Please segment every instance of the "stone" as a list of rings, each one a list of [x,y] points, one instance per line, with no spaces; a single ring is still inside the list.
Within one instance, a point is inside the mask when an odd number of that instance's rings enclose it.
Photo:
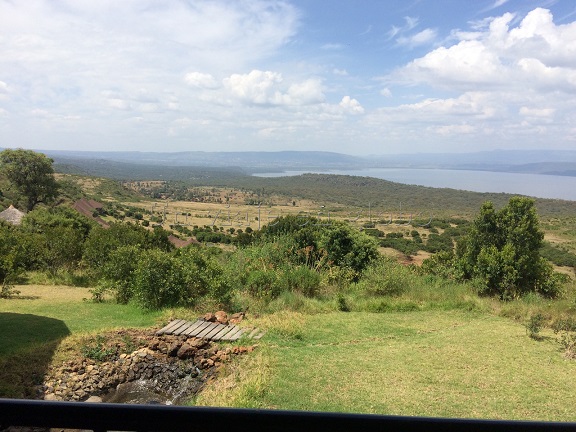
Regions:
[[[237,324],[241,322],[244,318],[245,317],[245,313],[243,312],[237,312],[239,313],[234,313],[230,318],[229,322],[232,324]]]
[[[85,402],[92,403],[102,403],[102,398],[98,396],[90,396],[89,398],[85,400]]]
[[[204,320],[210,322],[215,322],[216,320],[216,315],[213,313],[206,313],[204,316]]]
[[[171,344],[167,351],[167,353],[168,355],[173,357],[177,355],[177,353],[181,346],[181,344],[177,342],[175,342]]]
[[[177,352],[176,356],[180,359],[187,359],[193,357],[197,351],[197,347],[191,345],[187,343],[182,344],[182,345]]]
[[[48,393],[44,395],[44,400],[48,401],[52,401],[59,400],[55,393]]]
[[[214,314],[217,322],[221,324],[226,325],[228,324],[228,317],[226,312],[221,310],[219,311],[218,311]]]

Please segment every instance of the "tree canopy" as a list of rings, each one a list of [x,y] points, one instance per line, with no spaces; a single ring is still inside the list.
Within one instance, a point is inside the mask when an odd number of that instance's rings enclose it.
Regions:
[[[27,211],[33,210],[36,205],[40,203],[50,203],[55,199],[58,193],[58,184],[55,179],[52,165],[53,161],[43,154],[28,150],[19,149],[15,150],[9,149],[0,152],[0,170],[4,173],[6,177],[24,199]]]
[[[529,292],[536,292],[552,298],[558,294],[559,284],[550,263],[540,256],[544,235],[539,226],[539,222],[533,200],[525,197],[513,197],[505,207],[497,212],[491,202],[484,203],[467,236],[457,247],[456,256],[456,267],[463,278],[477,280],[481,294],[497,295],[504,299],[515,298]]]

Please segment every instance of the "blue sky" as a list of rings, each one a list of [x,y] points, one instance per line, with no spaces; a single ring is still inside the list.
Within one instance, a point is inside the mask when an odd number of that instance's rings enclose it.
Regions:
[[[497,149],[576,149],[576,3],[572,0],[294,0],[290,1],[228,0],[34,0],[20,1],[0,0],[0,147],[44,149],[169,151],[316,150],[333,151],[357,155],[426,152],[468,152]]]

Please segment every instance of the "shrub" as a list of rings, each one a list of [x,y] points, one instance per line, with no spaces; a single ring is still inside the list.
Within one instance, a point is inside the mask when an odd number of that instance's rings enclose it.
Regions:
[[[192,298],[188,293],[185,274],[180,262],[168,253],[155,249],[143,251],[140,261],[134,272],[134,281],[133,286],[134,296],[140,306],[146,309],[155,310],[165,307],[186,306],[192,303]]]
[[[534,339],[538,339],[540,338],[539,334],[543,327],[545,322],[545,318],[542,314],[538,313],[531,316],[525,324],[526,330],[530,338]]]
[[[317,293],[319,285],[320,285],[321,277],[319,273],[305,266],[298,266],[296,267],[289,268],[281,274],[279,283],[285,290],[292,291],[297,291],[308,297],[314,297]]]
[[[458,269],[463,278],[480,280],[480,294],[496,295],[503,299],[517,298],[529,292],[537,292],[547,297],[557,297],[560,293],[560,279],[555,276],[551,264],[538,255],[544,236],[540,228],[533,200],[521,197],[513,197],[503,209],[496,211],[491,202],[484,203],[467,236],[456,248]]]
[[[383,257],[367,269],[356,286],[360,290],[366,294],[372,296],[397,296],[403,293],[411,285],[415,283],[415,275],[410,269],[399,264],[390,258]]]

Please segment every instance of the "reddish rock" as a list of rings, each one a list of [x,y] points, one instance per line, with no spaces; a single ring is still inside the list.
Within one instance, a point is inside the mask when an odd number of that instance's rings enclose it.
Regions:
[[[220,324],[227,325],[228,323],[228,317],[226,312],[221,310],[215,313],[216,321],[220,323]]]
[[[206,313],[204,317],[204,320],[210,322],[215,322],[216,320],[216,315],[213,313]]]
[[[245,313],[244,312],[240,312],[232,315],[229,321],[232,324],[237,324],[241,322],[244,318],[245,317]]]
[[[172,357],[177,355],[177,353],[181,346],[181,344],[177,342],[173,342],[168,348],[167,354]]]
[[[210,344],[207,340],[199,338],[192,338],[187,341],[187,342],[189,345],[198,349],[204,348],[208,346]]]
[[[191,345],[187,343],[183,343],[177,352],[176,356],[180,359],[185,359],[193,357],[197,351],[197,347]]]

